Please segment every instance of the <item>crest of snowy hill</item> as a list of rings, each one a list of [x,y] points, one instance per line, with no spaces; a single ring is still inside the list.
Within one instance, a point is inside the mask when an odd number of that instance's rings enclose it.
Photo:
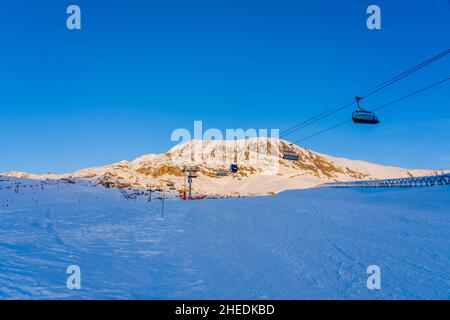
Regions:
[[[182,171],[184,166],[198,166],[197,178],[193,182],[193,191],[198,194],[209,195],[262,195],[278,193],[285,190],[310,188],[326,182],[409,177],[435,174],[433,170],[412,170],[375,164],[367,162],[333,157],[290,144],[286,141],[273,138],[252,138],[241,140],[192,140],[174,147],[164,154],[151,154],[142,156],[130,162],[125,161],[101,167],[89,168],[66,174],[57,175],[53,174],[37,175],[18,172],[9,172],[2,175],[34,179],[51,179],[88,180],[108,188],[147,188],[151,186],[166,186],[169,181],[175,184],[171,191],[178,192],[183,189],[186,183],[186,173]],[[294,161],[282,159],[285,151],[292,151],[299,155],[299,159]],[[240,170],[236,173],[229,173],[229,165],[236,162]],[[218,172],[227,172],[227,176],[219,176]]]

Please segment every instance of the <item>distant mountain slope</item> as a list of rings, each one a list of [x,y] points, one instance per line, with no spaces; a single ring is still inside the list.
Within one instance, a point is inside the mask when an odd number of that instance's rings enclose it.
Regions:
[[[245,140],[229,141],[218,140],[206,141],[197,141],[193,140],[176,146],[164,154],[151,154],[142,156],[130,162],[125,161],[101,167],[88,168],[68,174],[55,175],[53,174],[37,175],[19,172],[9,172],[2,175],[36,179],[88,179],[106,187],[129,188],[146,188],[151,185],[158,186],[165,186],[169,181],[174,183],[175,187],[174,193],[184,189],[186,176],[182,169],[184,165],[199,165],[198,178],[194,180],[193,189],[195,193],[213,195],[258,195],[271,194],[291,189],[300,189],[313,187],[325,182],[417,176],[434,174],[433,170],[410,170],[397,167],[383,166],[363,161],[332,157],[290,144],[286,141],[273,138],[254,138]],[[220,177],[216,174],[221,170],[227,170],[232,162],[239,165],[239,171],[235,174],[228,173],[228,176]],[[291,149],[299,155],[299,160],[293,161],[283,159],[283,152]]]

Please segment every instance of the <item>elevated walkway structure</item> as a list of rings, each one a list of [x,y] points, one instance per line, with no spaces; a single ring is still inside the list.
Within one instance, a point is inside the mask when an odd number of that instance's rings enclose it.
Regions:
[[[326,183],[320,186],[325,187],[369,187],[373,188],[374,187],[378,188],[387,187],[422,187],[440,185],[450,185],[450,174],[441,174],[443,175],[428,176],[405,178],[397,178],[377,180],[349,181],[351,182],[338,182]]]

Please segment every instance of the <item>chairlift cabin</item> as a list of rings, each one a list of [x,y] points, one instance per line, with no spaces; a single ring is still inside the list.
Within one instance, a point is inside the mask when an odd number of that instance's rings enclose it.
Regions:
[[[354,123],[363,124],[377,124],[380,122],[377,116],[372,112],[364,109],[360,107],[359,103],[361,99],[360,97],[356,97],[355,99],[357,102],[358,109],[354,111],[352,115],[352,119]]]
[[[283,152],[283,159],[292,161],[296,161],[299,160],[299,156],[294,150],[291,143],[289,148]]]
[[[219,170],[217,173],[217,176],[222,177],[226,176],[228,175],[227,171],[223,170]]]
[[[182,172],[188,172],[186,173],[193,172],[197,172],[199,171],[199,167],[195,165],[187,166],[189,165],[184,165],[182,169]]]
[[[237,173],[238,171],[238,165],[236,164],[231,164],[230,167],[230,171],[233,173]]]

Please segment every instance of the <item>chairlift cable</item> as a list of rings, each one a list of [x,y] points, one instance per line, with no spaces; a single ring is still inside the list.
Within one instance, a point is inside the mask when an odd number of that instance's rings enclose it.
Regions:
[[[450,77],[447,78],[439,81],[406,95],[391,101],[372,110],[376,111],[380,110],[399,102],[412,96],[416,95],[434,87],[444,83],[450,80]],[[351,119],[344,121],[325,129],[306,137],[295,141],[292,143],[299,143],[329,131],[337,128],[352,121]]]
[[[361,98],[365,98],[370,96],[378,92],[383,89],[415,72],[443,57],[450,53],[450,49],[447,49],[439,54],[421,63],[390,79],[383,83],[368,91],[363,96],[362,94]]]
[[[450,49],[446,50],[431,58],[430,58],[419,64],[382,83],[367,91],[360,98],[366,98],[382,90],[396,82],[425,67],[426,66],[440,59],[450,53]],[[281,132],[280,139],[310,125],[325,118],[353,105],[355,102],[353,99],[352,101],[338,106],[318,114],[305,121],[298,124]]]

